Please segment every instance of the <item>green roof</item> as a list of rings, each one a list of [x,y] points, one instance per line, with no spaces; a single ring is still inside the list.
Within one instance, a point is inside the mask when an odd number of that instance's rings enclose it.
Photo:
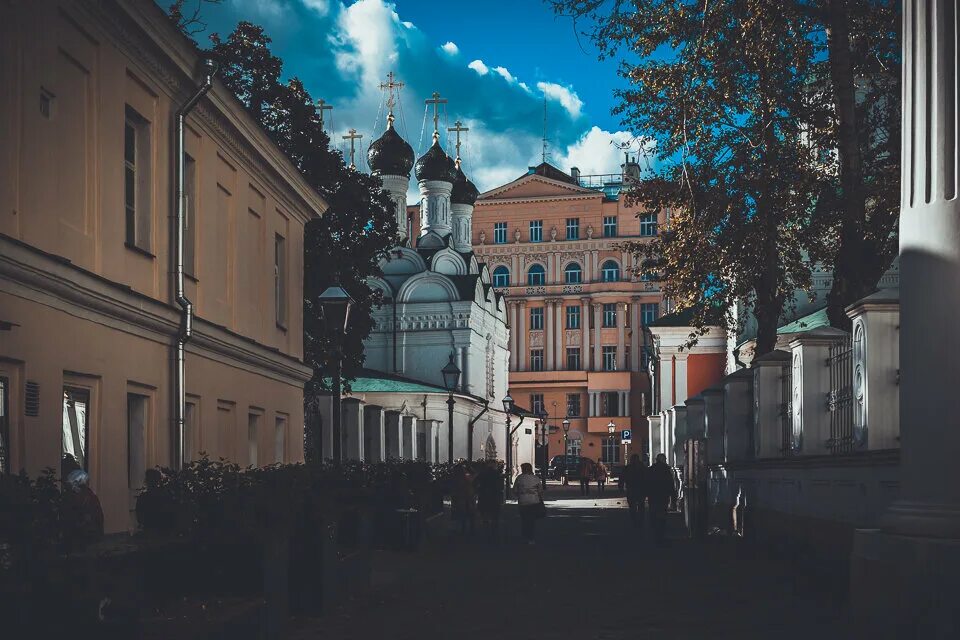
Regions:
[[[364,376],[355,378],[350,384],[351,392],[371,393],[378,392],[411,393],[448,393],[445,389],[424,383],[399,379],[378,377],[368,377]]]
[[[789,323],[778,328],[776,333],[779,335],[799,333],[822,327],[829,327],[830,323],[826,308],[823,308],[801,317]]]

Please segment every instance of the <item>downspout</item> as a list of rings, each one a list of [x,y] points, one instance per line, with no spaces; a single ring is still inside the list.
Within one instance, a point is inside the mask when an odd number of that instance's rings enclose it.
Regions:
[[[488,411],[489,405],[489,400],[485,400],[484,403],[483,410],[468,423],[468,461],[473,461],[473,436],[475,423]]]
[[[181,315],[176,346],[175,397],[175,431],[178,441],[175,464],[176,468],[182,468],[184,461],[185,383],[185,345],[192,336],[193,306],[190,300],[185,296],[184,285],[184,231],[186,206],[185,181],[185,142],[184,138],[185,118],[212,86],[214,74],[218,71],[218,64],[214,60],[207,58],[202,61],[203,80],[196,92],[175,114],[175,155],[176,159],[175,172],[176,199],[175,250],[175,301],[181,309]]]

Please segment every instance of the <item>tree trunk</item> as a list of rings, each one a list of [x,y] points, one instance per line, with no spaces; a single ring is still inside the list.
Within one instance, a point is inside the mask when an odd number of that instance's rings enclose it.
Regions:
[[[835,260],[833,283],[827,298],[827,312],[832,326],[846,330],[851,327],[844,308],[869,292],[872,283],[863,282],[866,278],[873,279],[872,269],[866,268],[871,262],[865,254],[864,228],[866,221],[866,209],[862,157],[859,141],[859,125],[856,109],[856,90],[851,58],[848,9],[847,0],[827,0],[826,23],[828,37],[829,67],[837,121],[837,146],[839,162],[841,223],[840,244]]]

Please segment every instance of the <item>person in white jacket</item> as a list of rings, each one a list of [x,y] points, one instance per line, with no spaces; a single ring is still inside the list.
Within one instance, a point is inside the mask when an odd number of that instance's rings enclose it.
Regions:
[[[528,544],[534,544],[536,520],[544,515],[543,494],[543,488],[541,482],[534,474],[532,465],[524,462],[521,466],[521,473],[514,482],[514,492],[517,498],[521,524],[521,535]]]

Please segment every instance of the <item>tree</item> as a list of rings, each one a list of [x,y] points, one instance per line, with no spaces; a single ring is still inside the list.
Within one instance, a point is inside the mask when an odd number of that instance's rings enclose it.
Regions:
[[[392,205],[378,177],[361,173],[348,167],[339,151],[330,148],[328,135],[323,131],[314,100],[297,77],[282,81],[283,63],[270,50],[270,39],[261,27],[244,21],[225,39],[217,34],[211,35],[211,53],[220,63],[218,76],[303,175],[308,183],[322,195],[329,207],[322,217],[306,224],[304,239],[304,360],[315,372],[305,391],[308,404],[325,388],[336,358],[341,357],[344,378],[347,382],[356,376],[363,364],[363,342],[372,328],[371,308],[380,302],[380,295],[367,286],[367,278],[380,274],[379,263],[396,241],[397,231]],[[337,329],[324,325],[319,295],[334,282],[338,282],[355,300],[348,330],[341,340]]]
[[[667,292],[681,308],[698,304],[693,323],[698,330],[717,322],[732,302],[753,304],[759,327],[758,353],[772,349],[780,313],[794,299],[790,286],[809,287],[809,267],[818,263],[835,269],[827,310],[835,327],[849,327],[843,308],[870,292],[895,255],[899,166],[899,17],[897,0],[678,1],[658,0],[548,0],[557,12],[588,23],[587,34],[606,58],[624,47],[631,57],[620,69],[632,88],[617,92],[625,123],[656,138],[661,169],[655,179],[640,182],[628,197],[651,206],[681,206],[672,229],[646,250],[633,249],[661,267]],[[790,192],[779,196],[790,202],[791,210],[777,213],[780,222],[761,229],[753,205],[757,179]],[[749,197],[745,203],[730,201],[727,206],[746,206],[746,212],[725,217],[718,210],[736,192]],[[769,246],[761,254],[725,246],[724,238]],[[769,122],[762,107],[742,107],[749,98],[773,99]],[[715,170],[727,170],[726,193],[717,193]],[[731,143],[726,153],[704,154],[719,142]],[[760,259],[765,266],[758,272],[749,261]],[[775,231],[787,236],[775,240],[763,236]],[[695,217],[705,206],[716,215]],[[786,175],[801,180],[796,185],[780,179]],[[764,156],[759,165],[749,150]]]
[[[751,305],[758,324],[757,355],[774,349],[779,318],[795,289],[810,286],[812,268],[806,254],[821,251],[810,216],[821,184],[815,162],[822,152],[808,144],[803,123],[819,116],[810,104],[809,76],[816,44],[805,36],[811,31],[810,19],[799,12],[784,11],[780,0],[714,0],[710,2],[675,2],[664,0],[614,0],[608,12],[604,0],[551,0],[556,11],[589,21],[588,33],[605,58],[626,47],[631,58],[622,62],[620,72],[631,85],[615,92],[620,101],[615,110],[630,127],[654,138],[659,170],[631,186],[626,201],[651,210],[669,209],[674,213],[667,229],[650,244],[628,243],[644,270],[659,272],[665,292],[679,310],[692,309],[696,330],[718,323],[732,328],[734,306]]]

